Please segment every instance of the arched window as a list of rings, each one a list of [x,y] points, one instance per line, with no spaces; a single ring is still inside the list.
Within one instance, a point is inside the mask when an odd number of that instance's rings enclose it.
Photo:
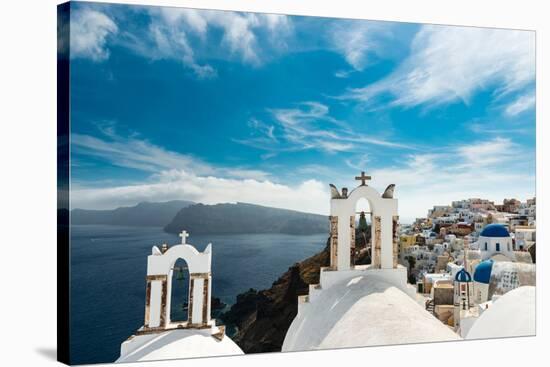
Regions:
[[[485,242],[484,247],[485,251],[489,250],[488,249],[488,244],[489,243]]]
[[[355,213],[356,244],[360,248],[365,248],[370,247],[371,237],[372,232],[371,227],[372,222],[371,213],[372,211],[369,202],[366,198],[361,198],[356,202]]]
[[[500,243],[496,243],[496,251],[499,252],[500,252]]]
[[[188,266],[185,260],[180,257],[175,263],[172,269],[172,275],[170,291],[171,291],[170,320],[171,321],[175,322],[188,320],[189,303],[188,305],[189,297],[189,282],[190,282]]]

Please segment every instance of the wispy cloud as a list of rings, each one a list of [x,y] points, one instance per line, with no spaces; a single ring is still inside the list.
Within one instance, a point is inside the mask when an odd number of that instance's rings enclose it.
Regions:
[[[505,111],[506,115],[511,116],[515,116],[523,112],[527,111],[531,109],[535,106],[536,97],[534,91],[532,91],[527,93],[520,96],[511,103],[505,107]]]
[[[148,172],[156,172],[163,169],[190,167],[199,172],[206,174],[211,172],[211,168],[207,165],[189,156],[166,150],[147,141],[129,137],[126,138],[116,135],[104,138],[99,138],[94,136],[75,133],[71,134],[71,142],[73,147],[73,152],[78,155],[82,154],[87,156],[101,159],[108,162],[113,165],[126,168],[130,168]]]
[[[315,180],[306,180],[294,186],[278,184],[268,180],[248,179],[230,179],[211,176],[200,176],[185,170],[169,170],[157,174],[150,182],[137,184],[105,188],[73,187],[71,198],[73,207],[90,208],[111,208],[126,205],[132,205],[141,201],[164,201],[178,199],[184,199],[207,204],[234,202],[246,202],[269,206],[323,214],[328,213],[328,188],[320,182]]]
[[[73,57],[86,58],[99,62],[109,58],[111,46],[120,46],[131,50],[140,56],[154,60],[166,59],[179,61],[199,78],[204,79],[216,77],[218,72],[209,62],[212,58],[237,60],[250,65],[259,66],[271,57],[274,52],[283,51],[286,47],[286,38],[291,34],[293,29],[291,20],[283,15],[242,13],[238,12],[162,7],[144,7],[136,8],[132,11],[123,12],[97,4],[80,4],[71,13],[71,53]],[[131,26],[137,13],[145,17],[147,24],[143,27]]]
[[[320,164],[297,167],[294,171],[299,177],[294,185],[278,183],[266,172],[245,167],[222,167],[210,165],[193,157],[170,151],[143,140],[134,134],[129,137],[121,137],[111,125],[102,126],[103,138],[80,135],[73,139],[73,154],[90,156],[107,161],[114,165],[150,172],[149,178],[133,184],[102,183],[102,188],[91,182],[73,184],[72,207],[103,209],[134,204],[141,201],[160,201],[184,199],[211,204],[238,201],[324,214],[328,213],[328,196],[327,183],[335,179],[340,182],[347,175],[345,165],[337,173],[333,168]],[[390,183],[396,183],[402,221],[408,221],[417,216],[424,215],[431,205],[449,203],[460,198],[481,197],[497,200],[513,196],[523,199],[533,195],[534,177],[529,167],[535,164],[528,159],[532,154],[508,138],[497,137],[486,141],[476,141],[463,145],[443,147],[439,153],[416,153],[405,155],[402,161],[369,171],[373,178],[373,185],[380,190]],[[369,161],[368,156],[364,156],[356,165],[349,165],[353,170],[364,169]],[[351,172],[346,183],[353,181]]]
[[[331,153],[346,152],[356,150],[360,151],[365,144],[390,148],[413,149],[411,145],[404,144],[375,136],[370,136],[356,132],[346,123],[335,118],[330,115],[329,107],[321,103],[309,101],[300,103],[297,107],[285,109],[269,109],[272,119],[270,125],[255,119],[248,125],[253,128],[252,137],[244,139],[234,139],[234,141],[260,149],[273,152],[297,151],[302,150],[317,150]]]
[[[531,154],[510,139],[498,137],[487,141],[476,141],[471,144],[445,148],[443,153],[427,153],[408,155],[401,165],[382,168],[371,171],[376,184],[380,187],[393,183],[397,184],[396,195],[399,199],[400,215],[404,220],[409,221],[419,215],[424,215],[431,206],[438,204],[448,204],[452,201],[464,198],[479,197],[495,200],[500,200],[514,196],[523,200],[534,195],[534,176],[528,167],[535,165],[527,159]]]
[[[150,45],[143,45],[143,39],[132,46],[133,48],[144,56],[155,60],[162,59],[174,59],[181,62],[192,70],[198,78],[203,79],[217,77],[217,72],[213,67],[207,64],[201,64],[197,62],[194,50],[190,43],[189,37],[189,33],[197,34],[202,41],[205,38],[208,25],[205,19],[201,17],[198,11],[190,9],[168,8],[152,8],[149,12],[151,19],[149,26],[149,30],[150,38],[145,40]]]
[[[418,32],[412,43],[410,56],[388,77],[362,88],[351,89],[342,97],[367,102],[374,102],[379,96],[391,96],[390,106],[399,105],[409,107],[423,104],[438,105],[461,101],[467,104],[476,91],[492,86],[496,88],[495,92],[497,96],[520,90],[533,82],[535,75],[535,39],[534,32],[476,28],[472,27],[455,27],[427,25]]]
[[[286,44],[284,40],[291,30],[291,22],[289,18],[283,15],[227,12],[209,12],[205,11],[204,15],[207,20],[213,27],[217,27],[223,29],[224,35],[221,42],[226,45],[232,54],[235,54],[241,57],[242,61],[255,65],[262,63],[267,55],[262,55],[267,51],[261,46],[261,42],[267,43],[274,47],[285,47]],[[264,30],[266,38],[260,40],[259,35]]]
[[[210,164],[194,156],[171,151],[140,138],[139,134],[131,133],[126,136],[119,134],[113,124],[98,124],[102,137],[75,133],[71,135],[72,152],[76,157],[83,156],[96,158],[118,167],[133,169],[153,174],[169,170],[185,170],[200,175],[208,175],[215,174],[225,178],[248,178],[253,177],[261,179],[269,178],[269,174],[257,169],[249,169],[245,167],[221,167]]]
[[[344,161],[347,166],[354,169],[358,171],[360,171],[364,170],[368,163],[370,163],[370,159],[368,154],[361,154],[361,155],[351,158],[349,158]]]
[[[339,70],[334,73],[334,75],[335,77],[344,79],[349,77],[353,72],[353,70]]]
[[[333,48],[343,56],[350,66],[357,70],[361,71],[369,64],[371,56],[380,53],[384,48],[382,44],[393,37],[391,23],[371,22],[352,20],[341,20],[335,23],[329,28],[328,33],[329,40]],[[338,71],[335,76],[343,78],[347,77],[350,73],[343,71]]]
[[[328,187],[316,179],[304,179],[293,185],[287,185],[274,182],[269,174],[265,171],[243,167],[223,167],[211,165],[193,157],[168,150],[141,139],[135,133],[127,137],[118,134],[113,124],[98,124],[103,137],[78,134],[72,134],[73,154],[79,157],[85,156],[103,160],[120,167],[148,172],[151,176],[147,180],[131,184],[117,184],[111,181],[102,181],[100,188],[92,182],[73,182],[71,194],[71,206],[81,208],[102,209],[134,204],[141,201],[164,201],[178,199],[183,199],[210,204],[226,202],[246,202],[276,207],[326,214],[328,210]]]
[[[87,58],[97,62],[105,60],[109,57],[110,53],[107,44],[108,37],[115,35],[118,31],[118,27],[114,20],[104,13],[100,11],[89,9],[82,9],[71,13],[70,26],[70,56],[73,58]]]
[[[217,77],[217,71],[209,62],[213,59],[223,59],[238,60],[246,64],[258,66],[265,62],[275,53],[284,50],[286,46],[286,39],[292,32],[292,24],[289,18],[283,15],[242,13],[238,12],[162,7],[144,7],[135,12],[116,12],[117,25],[114,16],[110,17],[107,13],[102,13],[99,9],[108,10],[100,5],[89,4],[81,5],[74,12],[74,23],[81,29],[79,41],[85,52],[78,53],[82,57],[90,57],[98,61],[105,60],[109,54],[107,36],[116,34],[112,39],[112,45],[124,47],[143,57],[153,60],[169,59],[179,61],[199,78],[205,79]],[[147,22],[145,27],[130,26],[136,14],[144,16]]]
[[[529,125],[525,126],[513,126],[506,125],[502,123],[498,124],[494,123],[478,123],[472,122],[467,124],[467,128],[473,132],[477,134],[490,134],[494,136],[504,135],[505,136],[512,136],[518,134],[533,134],[534,130],[534,126]]]

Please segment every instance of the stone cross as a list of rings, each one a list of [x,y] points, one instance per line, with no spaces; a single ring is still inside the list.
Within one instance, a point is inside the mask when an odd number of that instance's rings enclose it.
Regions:
[[[182,238],[181,243],[182,244],[186,244],[186,238],[189,237],[189,233],[186,231],[184,230],[178,235]]]
[[[369,180],[371,180],[371,176],[367,176],[363,170],[361,173],[361,176],[357,176],[356,175],[355,180],[359,180],[362,181],[361,186],[362,186],[366,185],[366,181]]]

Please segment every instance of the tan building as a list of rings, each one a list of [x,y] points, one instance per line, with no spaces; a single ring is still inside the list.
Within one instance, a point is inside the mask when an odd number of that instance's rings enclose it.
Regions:
[[[467,223],[454,223],[447,231],[450,233],[452,233],[458,236],[466,236],[473,232],[473,226]]]
[[[444,272],[446,269],[450,258],[448,254],[446,255],[442,255],[437,257],[437,262],[435,268],[435,272],[437,273]]]
[[[434,314],[438,319],[444,323],[448,324],[453,317],[454,309],[454,288],[452,280],[443,281],[441,280],[436,282],[433,288],[433,292]]]

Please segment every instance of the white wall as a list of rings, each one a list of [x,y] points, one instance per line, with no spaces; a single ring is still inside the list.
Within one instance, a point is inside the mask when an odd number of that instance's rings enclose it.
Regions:
[[[149,327],[160,327],[161,307],[161,301],[162,281],[152,281],[151,283],[150,302]]]
[[[173,273],[172,269],[176,261],[181,258],[186,261],[189,270],[190,278],[195,274],[199,273],[203,275],[194,279],[192,303],[190,298],[189,307],[192,313],[188,321],[194,324],[201,324],[210,320],[211,297],[211,276],[208,275],[209,283],[209,296],[207,299],[207,319],[202,321],[202,311],[204,302],[203,291],[205,274],[211,274],[211,263],[212,249],[210,243],[203,252],[196,251],[196,248],[188,244],[179,244],[171,247],[162,255],[157,248],[153,248],[152,255],[148,255],[148,262],[147,275],[166,275],[167,279],[166,320],[170,323],[171,300],[172,294],[171,289],[172,277]],[[155,327],[160,326],[161,300],[161,281],[152,281],[150,299],[150,318],[149,327]]]
[[[480,236],[477,242],[481,251],[483,260],[487,259],[496,254],[502,254],[508,257],[512,260],[515,260],[514,250],[511,237],[488,237]],[[500,251],[497,251],[497,244],[500,244]],[[485,250],[485,243],[487,243],[487,250]]]
[[[350,242],[351,238],[350,225],[350,216],[355,216],[357,202],[362,198],[368,199],[373,219],[372,224],[372,248],[374,257],[375,235],[374,216],[381,216],[381,268],[393,268],[393,216],[397,216],[398,210],[397,199],[383,199],[380,194],[374,188],[365,185],[356,188],[344,199],[331,199],[331,216],[338,216],[338,270],[346,270],[350,268]]]

